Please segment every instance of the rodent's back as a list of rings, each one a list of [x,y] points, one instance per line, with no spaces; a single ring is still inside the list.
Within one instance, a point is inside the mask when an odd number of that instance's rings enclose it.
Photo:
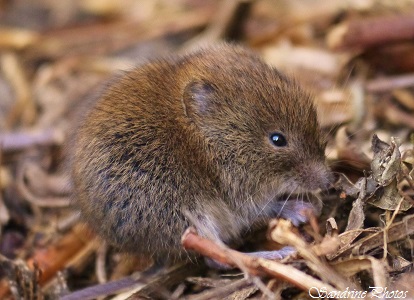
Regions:
[[[193,184],[189,179],[200,177],[197,170],[197,164],[194,169],[185,166],[175,154],[176,148],[183,152],[198,152],[197,143],[187,139],[186,127],[177,126],[180,105],[176,98],[178,94],[174,95],[173,72],[171,63],[165,61],[128,72],[104,92],[84,119],[77,134],[73,168],[73,176],[75,185],[77,202],[81,209],[83,217],[102,235],[126,250],[151,254],[160,249],[160,257],[170,253],[164,249],[168,247],[177,248],[179,243],[174,233],[183,231],[187,225],[182,215],[182,200],[177,201],[177,190],[184,187],[190,189]],[[160,70],[164,75],[160,76]]]
[[[265,204],[282,193],[290,192],[290,188],[312,189],[327,182],[324,163],[323,147],[316,118],[316,113],[310,98],[296,84],[265,64],[251,52],[238,47],[223,45],[202,50],[182,57],[159,60],[127,72],[103,92],[82,122],[76,136],[72,170],[77,202],[85,219],[103,236],[126,250],[151,254],[157,259],[170,255],[172,259],[181,257],[180,237],[189,223],[184,215],[185,211],[193,215],[206,231],[227,242],[234,240],[262,213],[266,212]],[[283,132],[289,139],[288,147],[276,151],[268,139],[271,132]]]

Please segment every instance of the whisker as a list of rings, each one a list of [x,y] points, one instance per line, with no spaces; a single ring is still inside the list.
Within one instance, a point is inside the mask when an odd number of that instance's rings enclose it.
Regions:
[[[319,193],[316,193],[312,195],[317,199],[319,204],[323,206],[323,197],[320,197]],[[328,195],[328,193],[324,194],[327,195]],[[321,191],[322,193],[324,192],[322,191]]]
[[[297,190],[297,187],[295,187],[287,197],[285,201],[284,201],[282,206],[279,210],[278,215],[275,217],[279,218],[286,204],[290,199],[291,195]]]

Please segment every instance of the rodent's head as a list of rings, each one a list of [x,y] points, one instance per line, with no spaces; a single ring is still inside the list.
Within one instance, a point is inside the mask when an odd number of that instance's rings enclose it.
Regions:
[[[234,185],[236,180],[240,189],[244,186],[252,191],[259,189],[276,189],[278,193],[289,193],[297,191],[308,191],[327,187],[330,176],[326,166],[324,152],[325,144],[322,138],[317,118],[317,114],[310,95],[303,91],[297,84],[266,64],[251,52],[238,48],[218,47],[216,53],[209,52],[196,54],[192,59],[199,62],[191,66],[198,66],[196,71],[188,75],[189,81],[185,83],[183,90],[183,104],[187,117],[201,130],[210,148],[226,172],[227,180]],[[210,55],[215,55],[215,59],[208,59]]]

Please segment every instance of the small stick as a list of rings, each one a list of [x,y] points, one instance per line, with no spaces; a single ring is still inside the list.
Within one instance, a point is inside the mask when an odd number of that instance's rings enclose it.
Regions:
[[[132,299],[140,299],[139,293],[150,294],[155,291],[159,295],[166,299],[170,299],[167,289],[178,282],[179,282],[190,276],[197,274],[201,270],[201,266],[194,266],[190,269],[188,268],[189,264],[188,262],[184,262],[160,271],[159,266],[155,265],[144,272],[138,272],[118,280],[85,288],[60,297],[60,300],[76,300],[81,299],[85,300],[97,298],[101,296],[106,296],[128,290],[135,290]]]
[[[239,26],[244,20],[251,8],[254,0],[230,0],[226,1],[223,1],[219,8],[217,9],[217,13],[206,30],[202,33],[189,41],[182,47],[182,51],[186,52],[204,45],[213,43],[223,39],[228,39],[232,40],[237,38],[240,33]]]
[[[341,290],[345,290],[347,287],[360,290],[359,287],[337,272],[328,264],[316,255],[312,248],[310,248],[308,243],[291,231],[291,222],[284,220],[274,220],[268,225],[271,227],[271,231],[270,235],[273,240],[280,243],[294,246],[300,255],[304,258],[307,265],[312,270],[325,282],[329,282],[337,287]]]
[[[2,226],[8,223],[10,219],[10,215],[8,210],[5,204],[4,205],[4,200],[1,193],[0,194],[0,225]],[[2,188],[2,183],[3,179],[1,175],[2,175],[1,168],[0,170],[0,191]],[[0,146],[0,168],[2,164],[2,150]],[[0,230],[0,239],[1,237],[2,232]]]
[[[235,261],[237,260],[243,263],[250,274],[265,275],[269,275],[273,277],[282,279],[306,291],[310,291],[313,287],[315,290],[324,288],[328,291],[335,291],[334,287],[321,281],[316,279],[309,275],[291,266],[283,264],[279,262],[252,256],[230,249],[218,245],[212,241],[199,236],[194,228],[190,227],[185,232],[182,237],[182,243],[185,249],[196,251],[196,252],[213,259],[221,263],[236,266]]]
[[[414,38],[414,15],[411,14],[404,15],[382,16],[368,19],[350,20],[335,27],[330,32],[327,37],[327,44],[332,49],[364,49],[375,46],[398,41],[410,40]]]
[[[51,145],[62,144],[64,139],[63,133],[59,130],[46,129],[48,130],[36,131],[30,131],[14,132],[4,133],[0,134],[0,143],[1,147],[4,152],[8,152],[25,149],[33,146],[42,145]]]
[[[207,291],[198,295],[192,296],[183,299],[188,300],[200,300],[219,299],[223,299],[225,298],[236,291],[240,290],[251,285],[250,281],[244,278],[243,279],[237,280],[227,285],[218,287]]]
[[[11,127],[21,121],[25,125],[29,125],[33,123],[36,118],[36,107],[32,95],[29,82],[27,78],[26,70],[23,66],[19,58],[15,53],[10,52],[3,54],[0,58],[0,67],[2,68],[5,75],[13,88],[16,98],[15,104],[7,116],[7,126]]]
[[[71,202],[71,197],[38,197],[31,192],[28,188],[25,183],[24,176],[24,166],[18,170],[17,175],[16,181],[18,190],[25,199],[32,204],[39,207],[68,207]]]
[[[378,106],[383,109],[379,109],[378,114],[392,124],[401,125],[411,128],[411,129],[414,128],[414,117],[411,112],[407,112],[403,110],[400,109],[397,105],[393,104],[390,100],[383,101],[383,105]]]
[[[237,267],[236,261],[244,265],[244,266],[249,273],[255,275],[264,275],[264,273],[259,271],[257,262],[257,258],[248,255],[225,247],[226,246],[220,246],[208,239],[202,237],[198,235],[196,231],[193,227],[189,227],[184,233],[181,241],[184,248],[188,250],[193,250],[218,262],[233,267]]]
[[[108,247],[106,243],[103,243],[98,249],[97,251],[95,267],[96,268],[95,272],[99,283],[103,283],[107,282],[106,264],[106,260]]]
[[[406,74],[408,75],[404,75],[389,77],[381,78],[372,80],[367,82],[366,86],[366,90],[369,92],[384,92],[395,89],[400,88],[409,87],[413,87],[414,85],[414,74]]]

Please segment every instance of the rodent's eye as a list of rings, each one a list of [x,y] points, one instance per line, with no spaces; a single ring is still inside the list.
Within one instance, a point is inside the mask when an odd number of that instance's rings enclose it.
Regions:
[[[285,137],[280,133],[273,133],[270,135],[270,139],[273,145],[277,147],[283,147],[287,145],[287,141]]]

